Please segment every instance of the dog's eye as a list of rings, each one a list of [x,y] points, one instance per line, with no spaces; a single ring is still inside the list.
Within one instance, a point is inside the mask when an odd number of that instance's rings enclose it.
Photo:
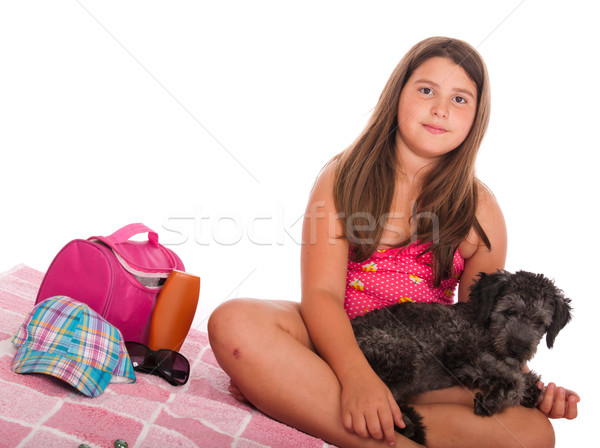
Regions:
[[[507,317],[510,317],[516,315],[516,311],[515,311],[511,309],[508,309],[504,311],[504,315]]]

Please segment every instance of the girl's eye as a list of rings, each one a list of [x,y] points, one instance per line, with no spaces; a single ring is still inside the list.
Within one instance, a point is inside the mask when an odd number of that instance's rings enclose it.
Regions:
[[[460,104],[466,104],[467,102],[465,98],[463,97],[458,96],[454,98],[454,102],[455,101]]]
[[[432,89],[427,87],[424,87],[419,89],[420,92],[426,95],[430,95],[433,94],[433,90]]]

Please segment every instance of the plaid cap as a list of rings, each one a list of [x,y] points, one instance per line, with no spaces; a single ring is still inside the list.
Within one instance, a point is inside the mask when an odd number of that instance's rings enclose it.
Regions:
[[[11,368],[18,373],[41,373],[56,377],[70,384],[87,396],[95,397],[101,394],[110,382],[135,382],[135,376],[133,368],[119,330],[86,305],[65,296],[55,296],[38,303],[28,315],[11,341],[18,347]]]

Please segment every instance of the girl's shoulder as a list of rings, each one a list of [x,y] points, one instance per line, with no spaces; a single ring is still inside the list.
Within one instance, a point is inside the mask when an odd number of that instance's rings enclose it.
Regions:
[[[500,206],[496,198],[490,189],[483,182],[478,181],[478,202],[477,206],[476,217],[480,225],[486,234],[492,245],[497,244],[506,245],[506,226],[503,214]],[[467,238],[460,244],[459,249],[463,258],[470,258],[481,246],[485,247],[485,244],[475,228],[471,228]]]
[[[491,224],[497,223],[501,220],[501,224],[504,224],[504,218],[499,204],[496,198],[490,189],[486,185],[479,181],[478,182],[478,200],[476,216],[482,226],[486,223]]]
[[[312,225],[323,222],[334,222],[333,226],[336,230],[337,235],[340,231],[338,228],[339,224],[339,220],[334,198],[334,186],[337,168],[337,162],[334,159],[326,164],[317,176],[312,188],[305,213],[305,220],[313,220]]]
[[[333,189],[335,181],[338,164],[337,158],[334,158],[327,163],[321,170],[317,176],[312,189],[312,196],[317,196],[323,198],[322,196],[331,197],[333,193]]]

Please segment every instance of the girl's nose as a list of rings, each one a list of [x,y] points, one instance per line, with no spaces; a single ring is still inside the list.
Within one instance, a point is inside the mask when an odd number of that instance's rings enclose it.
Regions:
[[[449,113],[448,107],[446,103],[442,101],[437,101],[432,104],[432,109],[431,111],[433,115],[439,118],[447,118]]]

